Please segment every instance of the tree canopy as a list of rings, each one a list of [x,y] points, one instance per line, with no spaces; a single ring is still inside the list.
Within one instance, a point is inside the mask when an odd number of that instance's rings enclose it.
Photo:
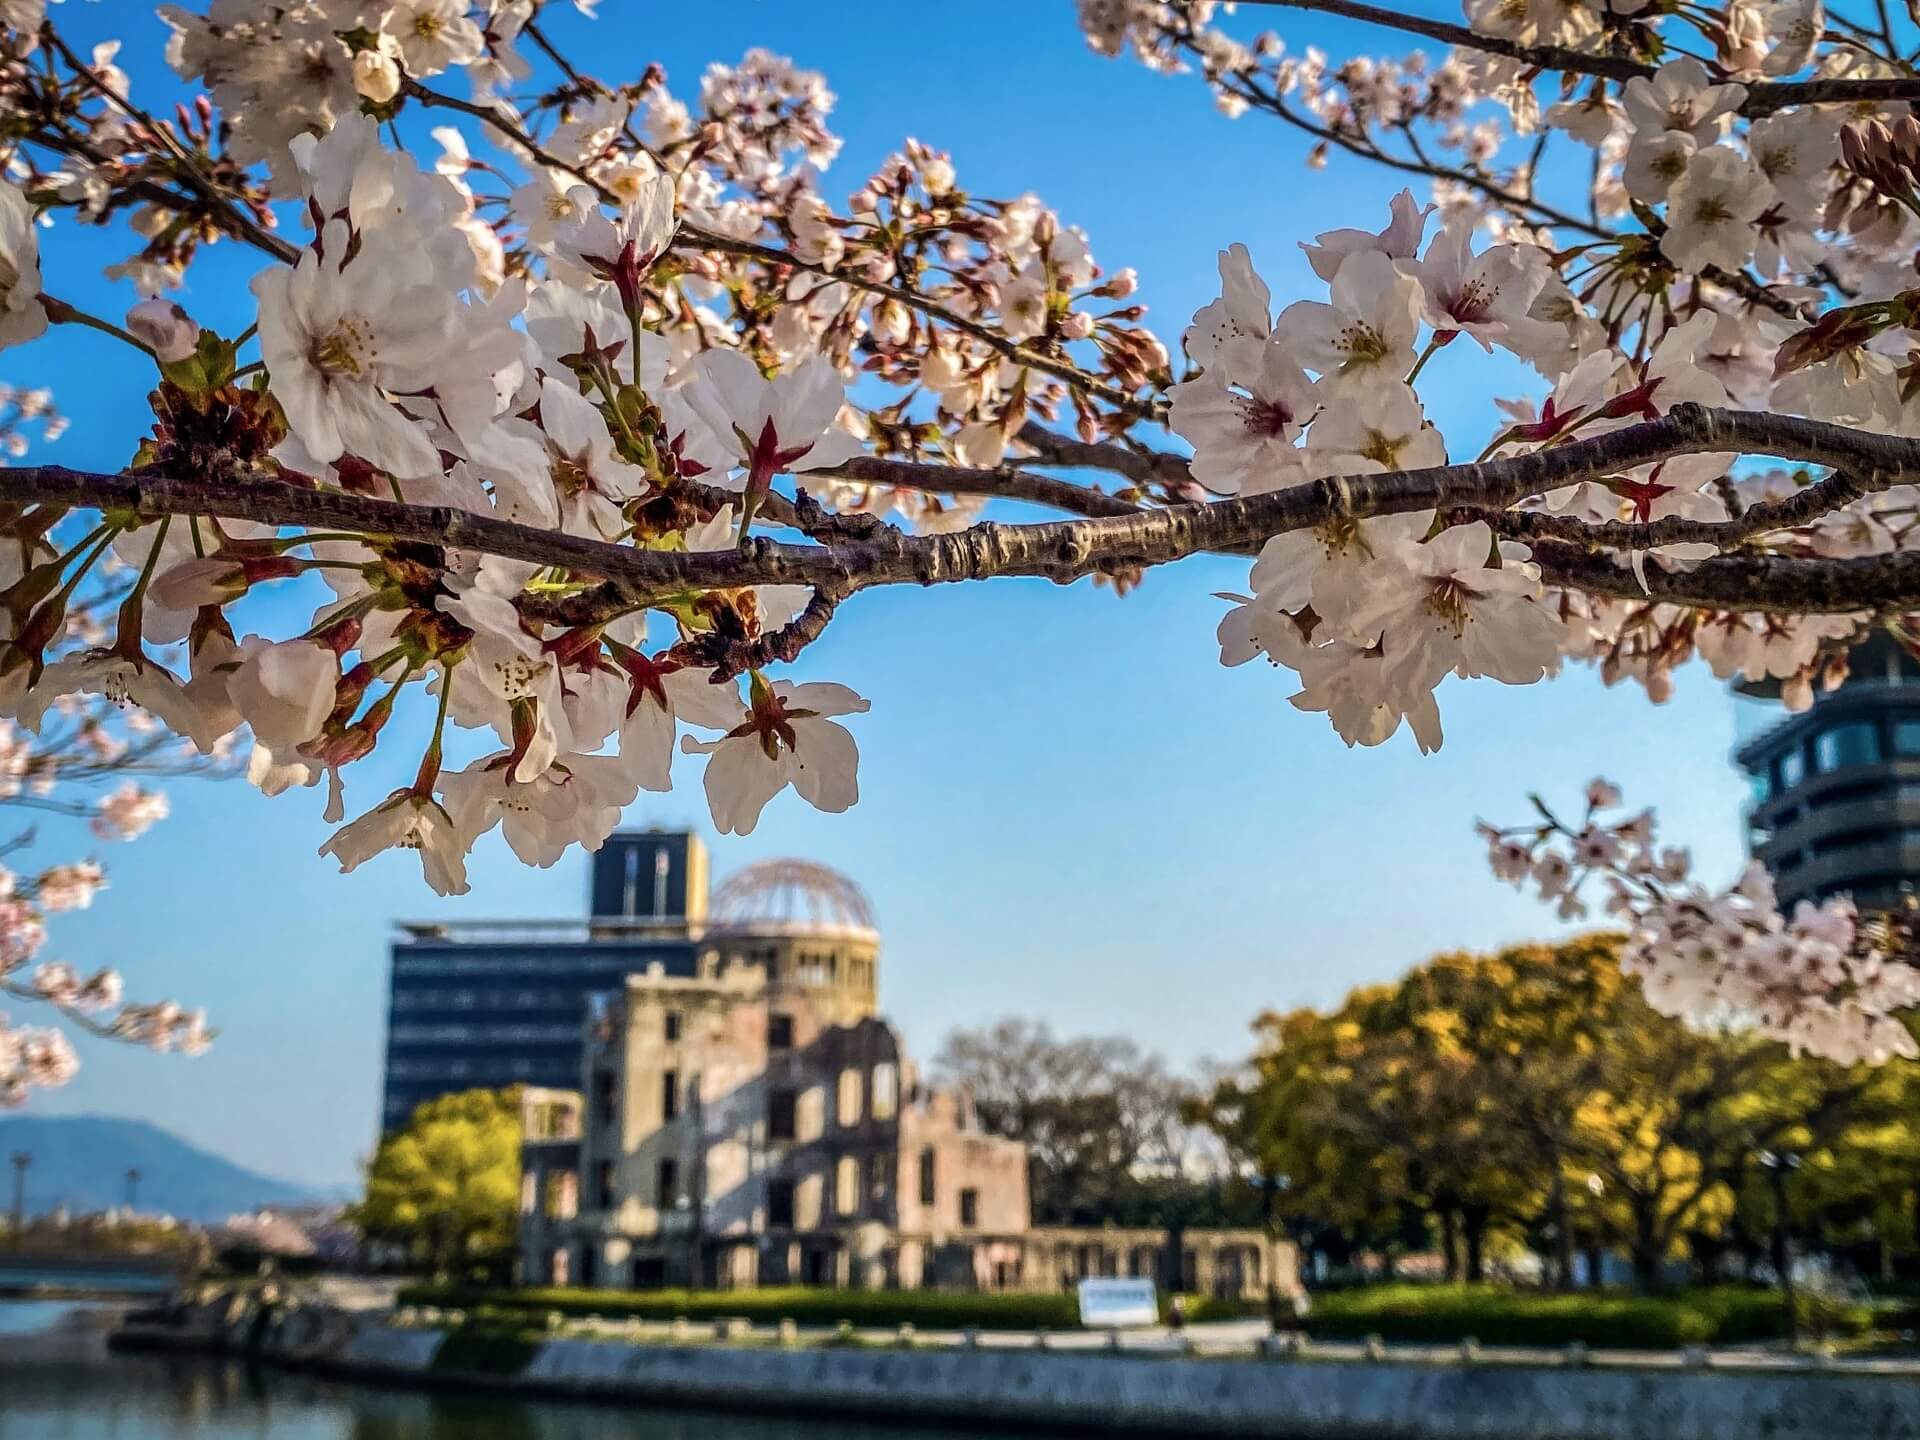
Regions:
[[[1689,660],[1808,706],[1866,636],[1919,634],[1920,232],[1920,21],[1880,4],[1465,0],[1462,24],[1353,0],[1080,0],[1079,25],[1096,54],[1199,75],[1221,110],[1379,167],[1380,194],[1317,234],[1219,235],[1217,298],[1158,333],[1147,327],[1138,274],[1030,190],[991,195],[917,138],[841,186],[827,77],[757,48],[687,88],[620,44],[605,76],[567,52],[556,7],[533,0],[322,0],[164,7],[172,81],[137,95],[111,41],[84,52],[42,0],[0,6],[0,343],[27,363],[52,325],[139,353],[153,383],[126,398],[125,463],[99,472],[21,465],[0,486],[0,716],[36,733],[87,695],[134,707],[205,756],[251,733],[250,777],[268,794],[326,784],[327,854],[345,870],[403,848],[440,894],[465,893],[470,851],[494,829],[530,865],[600,844],[639,792],[669,789],[675,753],[698,756],[714,826],[744,835],[785,789],[828,814],[858,802],[860,692],[817,674],[814,645],[844,607],[907,586],[1099,579],[1124,595],[1151,573],[1204,553],[1251,560],[1207,645],[1229,666],[1265,659],[1248,701],[1323,715],[1347,744],[1440,746],[1443,682],[1532,685],[1581,664],[1663,700]],[[1713,924],[1649,929],[1692,971],[1744,975],[1730,935],[1783,935],[1788,973],[1761,976],[1755,1023],[1833,1056],[1885,1055],[1920,975],[1829,907],[1797,929],[1755,885],[1726,893]],[[118,319],[71,299],[75,226],[101,226],[124,251],[107,273],[143,297]],[[110,623],[73,635],[73,598],[118,564],[134,576]],[[1500,421],[1477,428],[1434,403],[1439,378],[1502,388]],[[194,276],[244,299],[246,321],[202,326],[173,297]],[[1298,11],[1339,20],[1345,57],[1286,43]],[[1301,294],[1273,294],[1271,258],[1301,246],[1314,279]],[[413,778],[366,796],[361,761],[384,748]],[[1816,940],[1852,964],[1793,963]]]
[[[1442,954],[1394,984],[1357,990],[1332,1014],[1305,1010],[1261,1016],[1249,1074],[1222,1082],[1210,1097],[1210,1118],[1239,1165],[1279,1187],[1281,1213],[1303,1239],[1338,1252],[1442,1248],[1449,1273],[1477,1280],[1488,1272],[1491,1250],[1531,1244],[1569,1281],[1575,1249],[1616,1250],[1629,1257],[1641,1284],[1652,1284],[1669,1260],[1708,1262],[1731,1248],[1753,1261],[1766,1251],[1775,1216],[1758,1168],[1763,1153],[1788,1151],[1804,1160],[1791,1185],[1796,1224],[1808,1235],[1876,1267],[1915,1253],[1912,1224],[1920,1181],[1912,1161],[1920,1080],[1913,1063],[1841,1067],[1750,1035],[1702,1030],[1656,1012],[1619,968],[1620,937],[1600,934],[1559,945],[1525,944],[1487,955]]]
[[[470,1259],[491,1259],[514,1244],[520,1193],[520,1094],[518,1088],[462,1091],[420,1104],[404,1127],[383,1137],[368,1168],[365,1197],[351,1209],[351,1218],[369,1238],[402,1245],[412,1258],[442,1272]]]

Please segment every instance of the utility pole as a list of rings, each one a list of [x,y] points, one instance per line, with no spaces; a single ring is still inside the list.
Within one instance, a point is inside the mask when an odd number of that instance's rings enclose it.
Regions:
[[[130,1216],[136,1212],[138,1187],[143,1173],[136,1167],[131,1167],[125,1172],[126,1192],[126,1207]]]
[[[1266,1300],[1270,1332],[1278,1333],[1281,1324],[1280,1299],[1277,1271],[1278,1248],[1275,1242],[1278,1220],[1278,1189],[1276,1178],[1270,1175],[1262,1178],[1265,1192],[1265,1223],[1267,1243],[1265,1260]]]
[[[33,1161],[30,1152],[20,1151],[12,1153],[11,1160],[15,1173],[11,1231],[14,1247],[19,1248],[23,1244],[25,1220],[25,1180],[27,1171]]]

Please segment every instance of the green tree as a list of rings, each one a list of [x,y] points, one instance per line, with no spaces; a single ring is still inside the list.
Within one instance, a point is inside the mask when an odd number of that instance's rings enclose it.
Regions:
[[[366,1196],[352,1211],[352,1218],[369,1237],[403,1244],[414,1259],[438,1272],[447,1272],[463,1262],[494,1256],[512,1246],[520,1186],[520,1090],[516,1087],[499,1090],[476,1089],[442,1097],[418,1106],[404,1129],[384,1137],[368,1169]]]
[[[1842,1068],[1746,1035],[1691,1026],[1655,1012],[1618,965],[1619,936],[1595,935],[1555,945],[1512,946],[1493,955],[1441,954],[1394,984],[1356,989],[1333,1015],[1303,1010],[1257,1020],[1258,1051],[1244,1074],[1215,1087],[1202,1111],[1242,1172],[1287,1184],[1268,1188],[1273,1218],[1304,1239],[1331,1225],[1347,1243],[1392,1255],[1395,1242],[1441,1243],[1449,1276],[1482,1277],[1491,1246],[1525,1240],[1551,1257],[1558,1281],[1571,1283],[1575,1247],[1624,1249],[1643,1289],[1676,1257],[1710,1262],[1731,1244],[1753,1260],[1781,1248],[1772,1188],[1756,1179],[1760,1153],[1787,1150],[1803,1160],[1788,1191],[1795,1235],[1872,1254],[1883,1274],[1913,1244],[1920,1143],[1911,1121],[1920,1084],[1912,1065]]]

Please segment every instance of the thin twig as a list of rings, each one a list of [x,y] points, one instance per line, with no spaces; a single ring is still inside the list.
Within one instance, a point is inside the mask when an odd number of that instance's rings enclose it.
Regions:
[[[1023,346],[985,325],[915,291],[865,277],[857,272],[805,261],[788,250],[711,231],[696,224],[683,222],[678,228],[671,248],[715,252],[758,260],[766,264],[818,275],[863,291],[897,301],[981,342],[1008,360],[1052,376],[1129,413],[1154,413],[1165,402],[1142,398],[1087,374],[1070,360],[1053,357]],[[447,108],[469,115],[494,129],[539,165],[571,175],[593,190],[604,202],[618,206],[625,201],[585,170],[550,154],[526,131],[492,109],[434,90],[409,78],[405,82],[405,93],[430,108]]]

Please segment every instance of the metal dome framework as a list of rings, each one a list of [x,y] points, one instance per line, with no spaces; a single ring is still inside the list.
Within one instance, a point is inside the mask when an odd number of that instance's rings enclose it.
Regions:
[[[794,858],[778,858],[757,862],[731,874],[714,892],[711,904],[712,921],[724,927],[775,927],[799,930],[878,930],[871,904],[864,891],[850,877],[818,863]]]

